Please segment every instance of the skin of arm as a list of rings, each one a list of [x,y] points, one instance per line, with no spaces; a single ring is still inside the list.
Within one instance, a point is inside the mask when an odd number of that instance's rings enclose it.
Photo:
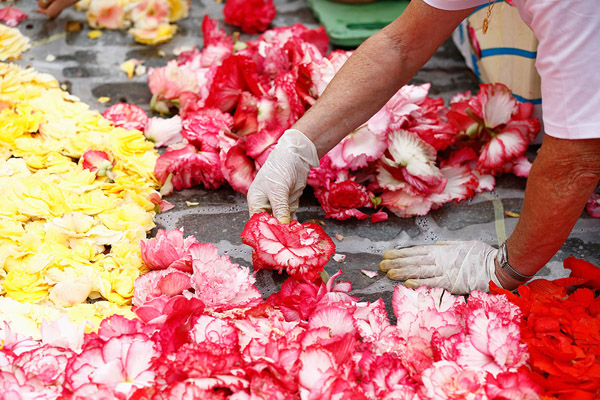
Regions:
[[[45,14],[49,18],[54,18],[58,16],[62,11],[64,9],[77,3],[78,0],[38,0],[38,12]]]
[[[470,14],[473,9],[454,11],[444,11],[432,7],[420,0],[412,0],[404,13],[389,25],[365,41],[346,62],[327,87],[319,99],[293,127],[304,133],[316,146],[319,159],[323,156],[349,133],[364,123],[374,114],[404,85],[408,82],[429,59],[462,20]]]
[[[600,139],[591,139],[571,140],[555,138],[547,135],[544,139],[541,149],[534,162],[527,183],[523,207],[520,218],[513,232],[507,240],[508,261],[514,269],[523,274],[530,275],[534,274],[548,262],[561,247],[569,235],[600,179]],[[496,274],[503,287],[510,290],[515,289],[519,284],[496,265]]]

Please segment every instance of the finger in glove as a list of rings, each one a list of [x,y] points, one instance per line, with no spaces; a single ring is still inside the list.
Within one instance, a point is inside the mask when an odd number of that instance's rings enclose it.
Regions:
[[[449,290],[450,283],[448,281],[445,277],[433,277],[435,278],[417,279],[411,279],[404,281],[404,285],[409,288],[416,289],[422,286],[426,286],[430,288],[437,287],[441,287]]]
[[[417,256],[402,257],[391,259],[385,259],[381,261],[379,265],[379,269],[384,272],[394,269],[401,268],[409,266],[434,266],[435,262],[434,258],[429,255],[421,255]]]
[[[412,266],[408,266],[408,267],[393,269],[388,270],[387,275],[392,280],[401,281],[405,281],[411,279],[418,279],[438,277],[444,274],[435,266],[430,265],[422,266]]]
[[[383,257],[385,259],[394,259],[402,257],[422,256],[430,253],[429,246],[424,246],[421,245],[399,249],[392,249],[384,252]]]

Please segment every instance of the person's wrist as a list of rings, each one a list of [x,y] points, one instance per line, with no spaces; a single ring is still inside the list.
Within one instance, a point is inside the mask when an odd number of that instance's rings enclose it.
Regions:
[[[496,259],[494,259],[495,271],[496,278],[499,282],[501,287],[508,290],[513,291],[525,282],[517,280],[511,276],[501,267]]]

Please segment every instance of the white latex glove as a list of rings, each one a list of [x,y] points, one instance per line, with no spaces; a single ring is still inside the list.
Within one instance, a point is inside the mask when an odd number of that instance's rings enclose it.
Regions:
[[[405,286],[415,288],[425,285],[429,287],[442,287],[454,294],[467,294],[474,290],[489,292],[489,280],[502,287],[495,273],[495,260],[498,250],[480,241],[455,242],[441,242],[428,246],[417,246],[401,249],[387,250],[383,256],[384,260],[380,264],[380,270],[387,272],[388,277],[393,280],[405,281]]]
[[[320,165],[315,145],[301,132],[295,129],[289,129],[282,135],[274,149],[268,157],[265,163],[258,172],[249,189],[247,197],[250,214],[267,211],[272,211],[273,215],[282,223],[290,223],[291,215],[297,210],[300,197],[305,187],[310,168]]]

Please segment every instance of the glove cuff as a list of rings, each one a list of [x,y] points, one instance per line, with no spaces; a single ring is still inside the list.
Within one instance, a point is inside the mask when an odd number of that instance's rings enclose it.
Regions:
[[[496,275],[496,270],[495,261],[497,257],[498,251],[499,250],[493,249],[488,255],[488,259],[487,263],[489,271],[490,278],[498,287],[502,288],[502,285]]]
[[[302,160],[312,167],[317,167],[320,165],[316,148],[312,141],[300,131],[296,129],[287,129],[277,143],[283,143],[287,144],[288,148],[292,150],[299,155]]]

